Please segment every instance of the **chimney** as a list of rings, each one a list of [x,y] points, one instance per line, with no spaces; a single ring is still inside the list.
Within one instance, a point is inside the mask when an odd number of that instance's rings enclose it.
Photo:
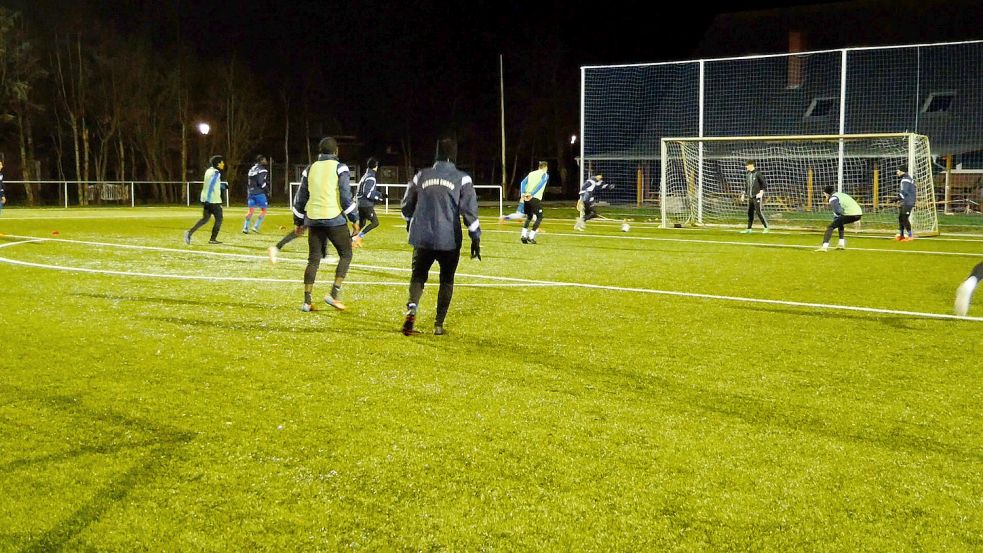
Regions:
[[[787,89],[799,89],[803,83],[803,68],[804,60],[801,56],[788,55],[787,80]],[[804,50],[803,37],[801,31],[789,31],[788,36],[788,50],[790,54],[801,52]]]

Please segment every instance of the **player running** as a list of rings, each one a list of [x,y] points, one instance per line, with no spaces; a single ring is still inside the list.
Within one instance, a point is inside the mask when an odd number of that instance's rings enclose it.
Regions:
[[[242,230],[242,234],[248,234],[252,217],[257,206],[261,210],[260,214],[252,228],[253,233],[259,233],[259,229],[267,213],[268,204],[269,184],[268,178],[269,174],[267,167],[268,159],[260,153],[255,160],[255,165],[248,171],[248,197],[247,202],[248,210]]]
[[[388,196],[378,188],[377,175],[379,161],[373,157],[367,160],[367,171],[359,182],[357,198],[360,231],[352,237],[354,247],[361,247],[366,234],[380,225],[375,209],[375,204],[383,202]],[[365,221],[370,221],[367,227]]]
[[[973,294],[980,281],[983,281],[983,261],[975,266],[970,275],[959,287],[957,291],[955,303],[955,313],[960,316],[965,316],[968,312]]]
[[[520,239],[523,244],[536,244],[535,235],[542,221],[543,215],[541,200],[549,179],[547,161],[539,161],[538,169],[531,172],[522,180],[520,185],[521,197],[525,205],[526,220],[522,229]],[[532,231],[528,230],[532,223]]]
[[[203,208],[202,218],[190,229],[184,233],[184,243],[191,245],[191,238],[194,232],[207,223],[213,215],[215,219],[211,232],[210,244],[222,244],[217,239],[223,220],[222,197],[222,191],[226,189],[227,185],[221,181],[221,172],[225,167],[224,158],[220,155],[215,155],[210,158],[210,167],[206,170],[203,180],[203,187],[200,198]]]

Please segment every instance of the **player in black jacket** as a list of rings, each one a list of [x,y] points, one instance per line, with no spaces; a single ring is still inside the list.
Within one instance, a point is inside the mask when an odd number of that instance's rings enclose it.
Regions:
[[[747,228],[741,233],[750,233],[755,216],[756,214],[764,227],[764,231],[766,234],[769,230],[767,222],[764,217],[761,208],[766,188],[766,182],[763,176],[757,171],[753,160],[748,160],[745,165],[747,170],[745,191],[741,194],[741,202],[745,201],[745,192],[748,200],[748,217]]]
[[[440,267],[440,283],[438,294],[434,333],[438,335],[444,334],[443,324],[453,295],[455,273],[459,262],[463,238],[461,223],[462,217],[471,239],[471,258],[480,259],[480,231],[477,201],[471,177],[456,168],[457,142],[450,138],[439,140],[437,160],[433,167],[422,170],[414,176],[402,201],[401,208],[409,233],[408,241],[413,247],[412,270],[406,316],[402,330],[406,336],[417,334],[414,328],[418,305],[431,267],[436,260]]]
[[[377,186],[377,172],[380,162],[374,157],[368,159],[366,172],[359,183],[357,197],[358,205],[359,225],[361,229],[353,238],[353,247],[361,247],[364,235],[380,225],[375,210],[375,204],[383,202],[387,196]],[[369,224],[365,225],[367,220]]]

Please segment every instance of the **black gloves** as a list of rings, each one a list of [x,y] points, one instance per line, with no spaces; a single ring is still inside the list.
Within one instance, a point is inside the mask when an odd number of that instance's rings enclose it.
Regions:
[[[480,238],[476,237],[471,238],[470,256],[472,260],[476,258],[480,261],[481,260],[480,249]]]

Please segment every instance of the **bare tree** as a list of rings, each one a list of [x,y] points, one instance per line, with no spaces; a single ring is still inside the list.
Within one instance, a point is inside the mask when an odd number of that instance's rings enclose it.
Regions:
[[[18,139],[22,169],[22,180],[28,181],[39,178],[34,170],[35,163],[32,116],[43,109],[34,99],[34,88],[46,75],[37,55],[32,33],[27,27],[19,12],[0,7],[0,104],[2,108],[0,119],[6,122],[14,122],[18,130]],[[33,185],[25,183],[25,193],[29,205],[34,205],[37,198],[37,191]]]
[[[75,159],[75,176],[80,183],[78,189],[78,200],[80,205],[85,205],[87,201],[85,186],[88,176],[88,133],[85,120],[85,92],[86,86],[84,62],[82,58],[81,33],[78,33],[74,45],[70,37],[65,39],[64,52],[60,40],[56,37],[53,65],[59,99],[72,133]],[[83,174],[83,155],[85,158]]]
[[[228,179],[231,188],[234,183],[238,183],[241,175],[239,170],[248,151],[256,146],[262,138],[268,117],[268,112],[264,99],[259,96],[254,85],[254,77],[234,58],[226,67],[224,73],[219,81],[225,83],[225,102],[226,158],[228,169]]]

